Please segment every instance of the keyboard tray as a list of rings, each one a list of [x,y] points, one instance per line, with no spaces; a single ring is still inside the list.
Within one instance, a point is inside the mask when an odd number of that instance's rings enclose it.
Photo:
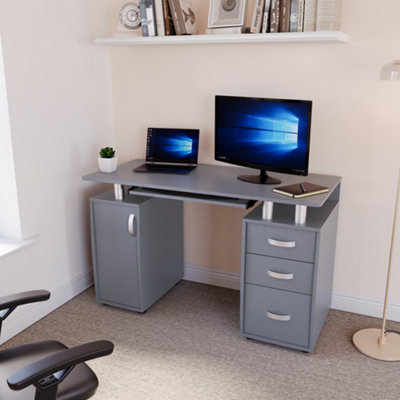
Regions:
[[[128,194],[133,195],[140,195],[145,196],[179,200],[186,201],[191,201],[211,204],[229,206],[241,208],[246,209],[251,207],[257,202],[254,200],[243,199],[212,195],[204,194],[193,193],[174,191],[169,190],[148,188],[138,187],[132,187],[128,190]]]

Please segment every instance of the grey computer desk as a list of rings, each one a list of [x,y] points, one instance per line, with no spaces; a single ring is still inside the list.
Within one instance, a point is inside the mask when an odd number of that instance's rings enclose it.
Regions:
[[[145,160],[135,160],[120,165],[115,173],[96,172],[84,176],[83,180],[113,184],[114,191],[91,198],[92,247],[95,273],[95,284],[109,294],[104,298],[98,295],[98,301],[138,311],[144,311],[176,283],[183,275],[183,268],[164,278],[167,284],[161,288],[152,282],[161,270],[165,275],[165,270],[155,265],[151,277],[142,282],[145,271],[141,271],[141,264],[146,265],[146,271],[151,269],[153,264],[160,264],[168,257],[183,265],[182,243],[174,255],[169,254],[149,262],[144,254],[149,244],[143,244],[151,219],[146,213],[153,216],[159,211],[156,225],[163,226],[163,214],[175,213],[175,241],[183,241],[182,218],[182,208],[174,208],[171,203],[182,204],[182,200],[253,209],[243,218],[242,247],[240,332],[243,336],[305,351],[312,351],[330,308],[341,178],[336,176],[310,174],[306,177],[273,173],[285,185],[307,181],[329,187],[330,192],[301,199],[294,199],[276,194],[272,190],[276,185],[262,185],[244,182],[237,179],[239,173],[257,174],[256,170],[220,165],[200,165],[187,175],[180,175],[132,172]],[[100,225],[104,214],[108,217],[113,214],[107,209],[100,211],[98,204],[112,207],[113,211],[128,207],[132,208],[126,216],[132,224],[132,215],[137,215],[137,239],[142,231],[138,255],[138,271],[130,279],[139,279],[138,297],[150,293],[143,304],[137,298],[129,305],[130,300],[114,300],[113,296],[121,296],[119,285],[126,285],[129,280],[124,276],[110,285],[110,275],[102,282],[100,271],[107,271],[131,256],[121,256],[121,246],[118,245],[115,257],[110,259],[110,251],[102,256],[100,248],[106,246],[107,241],[103,236],[106,226],[111,223],[109,219]],[[124,241],[113,232],[108,241]],[[103,258],[113,265],[102,264]],[[101,235],[101,247],[97,239]],[[145,204],[149,204],[149,211],[145,208]],[[129,283],[126,292],[130,292]],[[170,219],[166,224],[172,225]]]

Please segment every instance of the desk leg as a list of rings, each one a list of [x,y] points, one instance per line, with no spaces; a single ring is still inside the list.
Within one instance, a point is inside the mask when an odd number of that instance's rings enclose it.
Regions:
[[[298,224],[302,224],[302,225],[306,223],[307,210],[307,206],[301,205],[296,205],[295,208],[295,223]]]
[[[114,194],[115,200],[123,200],[124,196],[124,190],[123,185],[119,184],[114,184]]]
[[[265,201],[263,202],[262,213],[262,219],[265,220],[272,220],[273,214],[273,209],[274,203],[270,201]]]

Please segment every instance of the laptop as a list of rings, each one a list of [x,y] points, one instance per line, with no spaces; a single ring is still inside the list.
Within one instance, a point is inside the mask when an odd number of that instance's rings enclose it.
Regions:
[[[146,154],[145,163],[133,170],[136,172],[153,172],[160,173],[187,174],[197,166],[199,135],[199,129],[188,129],[154,128],[152,127],[147,129]]]

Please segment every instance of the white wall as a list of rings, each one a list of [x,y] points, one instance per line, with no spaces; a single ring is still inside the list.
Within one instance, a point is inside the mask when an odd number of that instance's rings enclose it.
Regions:
[[[89,284],[91,271],[90,243],[89,238],[88,197],[92,193],[99,190],[98,186],[83,182],[81,176],[97,169],[97,153],[99,148],[105,145],[114,145],[109,57],[108,49],[94,46],[93,42],[94,36],[106,34],[109,16],[107,0],[20,0],[12,1],[0,0],[0,33],[2,38],[13,150],[23,238],[39,235],[39,242],[23,250],[0,259],[0,295],[22,290],[41,288],[49,289],[53,294],[53,299],[42,308],[48,311],[70,298]],[[31,318],[28,314],[22,324],[28,323]]]
[[[144,156],[146,126],[192,127],[201,129],[200,152],[200,163],[213,163],[213,142],[214,94],[223,94],[267,97],[313,99],[310,172],[343,176],[339,221],[334,286],[334,292],[379,299],[383,298],[390,243],[399,159],[400,141],[400,83],[379,81],[380,68],[385,64],[400,57],[398,16],[400,12],[400,3],[396,0],[385,0],[385,6],[374,0],[343,0],[341,30],[350,35],[350,44],[271,44],[119,47],[111,50],[114,113],[117,150],[123,161]],[[241,211],[188,203],[185,207],[185,262],[192,264],[238,272],[240,268],[240,249]],[[400,266],[399,251],[400,238],[397,234],[394,258],[391,301],[400,303]],[[200,27],[204,32],[207,20],[208,2],[201,0],[193,0]],[[119,6],[117,2],[110,2],[112,15],[116,18]]]

